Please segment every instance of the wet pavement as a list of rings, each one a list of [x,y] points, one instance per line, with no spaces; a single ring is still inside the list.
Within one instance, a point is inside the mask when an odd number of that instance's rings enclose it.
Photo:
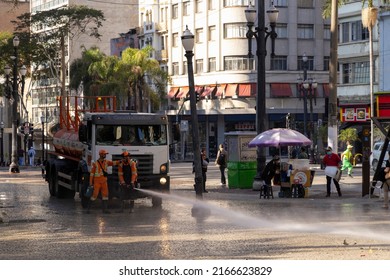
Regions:
[[[207,183],[208,193],[204,194],[202,201],[195,200],[191,163],[173,163],[171,172],[172,178],[171,194],[163,198],[163,205],[161,209],[152,208],[150,200],[146,199],[136,201],[134,213],[116,213],[116,203],[111,203],[111,215],[103,215],[98,202],[94,205],[91,214],[86,214],[77,196],[70,200],[61,200],[50,197],[47,186],[41,177],[39,168],[22,168],[20,174],[11,174],[6,170],[0,170],[0,210],[1,218],[0,259],[208,259],[350,259],[355,260],[390,259],[390,238],[386,236],[390,228],[390,211],[382,209],[382,200],[377,196],[372,198],[362,197],[361,168],[356,168],[354,178],[344,177],[340,180],[343,196],[339,198],[335,192],[330,198],[326,198],[325,176],[318,166],[313,166],[316,172],[312,186],[309,190],[307,198],[278,198],[278,188],[274,189],[274,199],[259,199],[259,192],[251,189],[230,189],[219,185],[219,172],[216,167],[210,165]],[[194,213],[207,213],[197,217]]]

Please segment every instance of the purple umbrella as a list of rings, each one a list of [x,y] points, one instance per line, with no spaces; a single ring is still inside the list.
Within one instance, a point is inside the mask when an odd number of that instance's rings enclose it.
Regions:
[[[305,146],[311,145],[312,141],[305,136],[299,132],[291,129],[279,128],[275,128],[263,132],[259,134],[253,139],[249,142],[248,147],[267,147],[296,146],[300,145]]]

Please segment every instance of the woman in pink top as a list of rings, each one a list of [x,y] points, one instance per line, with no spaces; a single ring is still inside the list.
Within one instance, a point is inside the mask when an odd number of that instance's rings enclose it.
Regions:
[[[340,167],[341,165],[341,161],[340,157],[336,154],[332,152],[332,148],[327,146],[326,150],[326,154],[323,159],[323,163],[325,166],[325,172],[327,183],[327,193],[326,197],[330,197],[331,189],[331,182],[333,178],[333,182],[336,187],[338,194],[339,197],[342,196],[339,183],[338,182],[335,178],[337,171]]]

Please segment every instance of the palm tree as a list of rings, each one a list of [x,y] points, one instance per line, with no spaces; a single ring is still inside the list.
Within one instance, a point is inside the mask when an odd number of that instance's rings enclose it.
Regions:
[[[351,144],[356,141],[359,140],[358,134],[356,129],[354,128],[346,128],[348,129],[341,130],[339,136],[339,140],[346,143],[347,145]]]
[[[122,81],[126,81],[127,83],[128,104],[131,104],[135,111],[148,111],[152,108],[157,109],[160,103],[160,98],[155,98],[158,96],[162,97],[162,94],[165,90],[165,86],[169,78],[166,72],[161,70],[158,61],[149,57],[154,48],[148,46],[140,50],[129,48],[123,51],[121,59],[118,66],[118,71],[121,76]],[[142,102],[142,98],[148,100],[147,104],[150,108],[145,108],[145,102]],[[146,80],[147,77],[154,85],[153,89]],[[156,89],[157,93],[153,90]]]

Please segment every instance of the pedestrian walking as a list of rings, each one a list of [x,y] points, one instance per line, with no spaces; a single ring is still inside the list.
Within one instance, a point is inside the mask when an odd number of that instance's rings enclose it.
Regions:
[[[23,149],[19,149],[17,153],[18,153],[18,164],[19,166],[23,166],[25,165],[25,161],[24,157],[25,155],[25,151]]]
[[[134,212],[134,197],[135,187],[137,183],[137,176],[138,178],[137,169],[137,163],[135,159],[130,158],[130,153],[125,150],[122,154],[122,159],[118,163],[118,172],[119,182],[121,190],[120,198],[121,202],[121,208],[119,212],[124,212],[125,201],[129,201],[130,214]]]
[[[209,164],[209,158],[207,156],[205,148],[202,148],[201,153],[201,164],[202,168],[203,186],[203,191],[204,193],[208,193],[208,191],[206,189],[206,184],[207,176],[206,176],[208,164]]]
[[[35,157],[36,153],[35,149],[31,146],[29,150],[28,149],[29,163],[30,166],[34,166],[35,164]]]
[[[384,202],[383,207],[384,209],[388,209],[389,207],[389,197],[390,179],[390,158],[386,160],[386,166],[384,169],[384,178],[381,178],[382,181],[383,179],[383,185],[382,185],[384,196]],[[388,153],[390,157],[390,150]]]
[[[348,171],[348,176],[352,178],[352,172],[353,166],[351,162],[352,160],[352,151],[353,147],[352,145],[348,145],[346,150],[342,153],[341,157],[342,163],[341,171],[344,171],[346,168]]]
[[[225,170],[227,166],[227,152],[224,148],[224,144],[220,144],[215,163],[219,168],[221,175],[221,186],[225,186],[226,185],[226,181]]]
[[[116,161],[106,160],[106,155],[109,153],[103,149],[99,151],[99,158],[97,161],[92,163],[90,174],[90,186],[93,186],[93,193],[88,204],[88,209],[87,213],[89,213],[91,202],[95,201],[100,193],[102,197],[102,209],[103,213],[109,214],[108,207],[108,198],[109,198],[107,178],[108,174],[106,169],[110,166],[118,165]]]
[[[333,181],[338,193],[339,198],[340,197],[342,196],[339,183],[337,179],[336,178],[337,173],[341,166],[341,161],[340,157],[336,154],[332,152],[332,148],[327,146],[326,150],[326,154],[323,159],[323,164],[325,167],[325,172],[327,184],[327,192],[326,197],[330,197],[331,191],[331,182]]]

